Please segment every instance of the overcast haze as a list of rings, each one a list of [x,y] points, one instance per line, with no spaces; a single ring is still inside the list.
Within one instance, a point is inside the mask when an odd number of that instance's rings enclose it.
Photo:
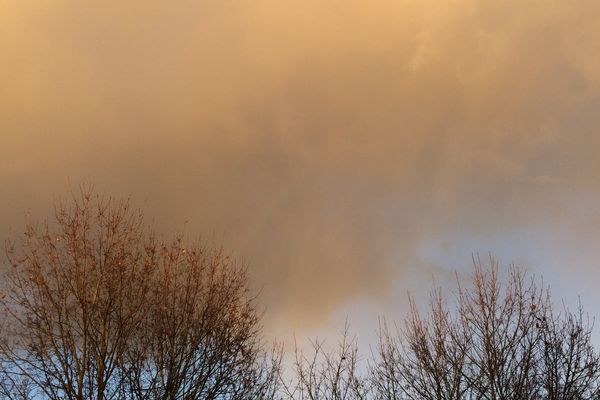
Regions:
[[[358,325],[379,313],[400,317],[406,308],[406,289],[419,293],[430,287],[432,275],[442,284],[456,270],[468,272],[471,254],[493,252],[505,266],[513,260],[542,275],[561,296],[574,299],[579,293],[590,311],[599,314],[600,295],[594,292],[600,269],[600,1],[521,0],[503,1],[432,0],[332,1],[88,1],[0,0],[0,236],[20,231],[25,211],[43,217],[54,198],[83,182],[93,182],[101,192],[129,196],[166,235],[178,230],[220,242],[248,263],[267,310],[268,330],[281,334],[339,326],[339,316],[349,315]]]

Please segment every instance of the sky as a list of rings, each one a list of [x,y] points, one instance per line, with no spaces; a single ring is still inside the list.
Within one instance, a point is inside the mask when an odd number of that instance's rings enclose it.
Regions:
[[[93,183],[99,192],[129,197],[158,231],[166,235],[182,231],[225,246],[248,265],[265,311],[265,330],[275,337],[340,330],[345,318],[364,336],[374,333],[379,316],[402,320],[408,307],[407,291],[424,300],[432,283],[451,287],[456,275],[469,275],[472,254],[493,254],[504,268],[513,262],[544,278],[556,297],[572,304],[579,296],[592,314],[600,315],[600,200],[600,3],[596,0],[252,0],[140,1],[0,0],[0,240],[19,233],[26,213],[41,218],[50,213],[52,202],[83,183]]]

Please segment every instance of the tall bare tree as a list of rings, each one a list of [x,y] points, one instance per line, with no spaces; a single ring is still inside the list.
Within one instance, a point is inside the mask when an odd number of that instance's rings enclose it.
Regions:
[[[1,302],[3,312],[0,340],[0,389],[4,397],[60,399],[235,399],[268,398],[274,396],[279,356],[276,352],[271,359],[263,349],[260,333],[260,319],[249,291],[245,270],[220,250],[185,244],[180,238],[167,242],[160,242],[151,231],[144,229],[142,214],[132,209],[127,201],[106,198],[95,194],[88,187],[69,203],[56,205],[54,219],[38,224],[29,222],[20,241],[8,245],[7,256],[10,265]]]

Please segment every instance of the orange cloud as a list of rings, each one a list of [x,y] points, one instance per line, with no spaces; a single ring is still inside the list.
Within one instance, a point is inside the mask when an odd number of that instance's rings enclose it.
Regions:
[[[93,181],[104,191],[132,195],[162,231],[169,232],[189,220],[186,230],[220,238],[250,265],[273,319],[301,326],[317,322],[351,298],[385,296],[392,283],[402,279],[408,267],[422,264],[420,249],[425,241],[459,232],[506,232],[537,224],[564,213],[574,197],[598,197],[599,98],[600,8],[597,1],[390,1],[241,1],[122,2],[29,1],[0,1],[0,161],[0,183],[4,187],[1,236],[21,223],[21,215],[27,208],[42,214],[53,194],[63,194],[69,184]]]

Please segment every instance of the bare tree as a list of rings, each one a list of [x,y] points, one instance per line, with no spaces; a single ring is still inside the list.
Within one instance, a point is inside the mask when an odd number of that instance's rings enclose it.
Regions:
[[[346,324],[342,337],[336,348],[330,351],[325,348],[322,341],[316,340],[311,343],[312,347],[307,355],[296,347],[293,377],[292,381],[283,385],[284,395],[287,399],[294,400],[366,400],[372,398],[368,379],[360,374],[358,351],[355,339],[350,337],[348,324]]]
[[[246,272],[220,250],[184,244],[180,238],[166,243],[159,241],[151,231],[144,229],[141,213],[130,208],[129,202],[96,196],[91,189],[85,189],[68,204],[57,204],[54,220],[41,224],[28,223],[21,241],[7,246],[7,255],[11,267],[5,278],[6,287],[1,303],[3,310],[0,343],[0,389],[5,397],[17,399],[35,398],[60,399],[234,399],[267,398],[274,395],[280,356],[276,352],[271,360],[263,349],[260,334],[260,319],[248,290]]]
[[[551,308],[547,308],[538,313],[536,326],[541,332],[540,356],[541,360],[541,381],[544,397],[550,400],[565,400],[572,399],[587,400],[600,398],[600,356],[593,347],[591,338],[593,327],[593,323],[585,317],[581,304],[575,313],[565,310],[557,316]]]
[[[441,295],[441,290],[435,290],[431,296],[431,311],[427,319],[421,317],[413,298],[410,299],[411,313],[405,324],[404,330],[391,331],[385,321],[380,329],[380,338],[378,346],[378,356],[371,371],[371,375],[378,398],[389,400],[404,399],[445,400],[468,399],[470,386],[464,378],[466,358],[470,343],[470,337],[461,329],[462,325],[453,321]]]
[[[600,379],[600,358],[591,341],[592,324],[584,320],[581,306],[577,313],[564,312],[559,315],[554,314],[548,290],[538,287],[533,279],[528,280],[522,270],[512,267],[508,270],[508,278],[505,286],[500,283],[497,264],[492,258],[487,268],[476,258],[471,287],[464,287],[460,282],[455,308],[448,309],[439,290],[433,292],[428,316],[423,318],[412,300],[410,317],[406,320],[405,328],[392,333],[384,322],[380,335],[378,351],[374,358],[371,378],[378,397],[389,400],[404,399],[484,399],[488,400],[515,399],[598,399]]]
[[[533,280],[526,282],[523,272],[515,267],[510,268],[507,283],[503,289],[499,281],[497,264],[492,259],[490,268],[485,270],[478,260],[475,264],[475,271],[473,277],[473,288],[469,290],[460,289],[460,299],[459,310],[462,329],[470,334],[470,348],[465,352],[467,359],[467,367],[465,377],[476,394],[477,398],[496,400],[521,398],[530,399],[537,397],[539,388],[536,384],[537,372],[536,348],[539,341],[539,332],[536,328],[535,309],[549,307],[541,290],[537,288]]]
[[[205,248],[184,248],[180,239],[159,247],[163,257],[155,272],[155,281],[150,289],[148,307],[143,323],[145,329],[141,330],[126,353],[128,391],[134,399],[265,399],[274,397],[280,352],[274,353],[271,362],[264,358],[260,336],[259,316],[249,296],[245,269],[235,267],[230,258],[220,250]]]

